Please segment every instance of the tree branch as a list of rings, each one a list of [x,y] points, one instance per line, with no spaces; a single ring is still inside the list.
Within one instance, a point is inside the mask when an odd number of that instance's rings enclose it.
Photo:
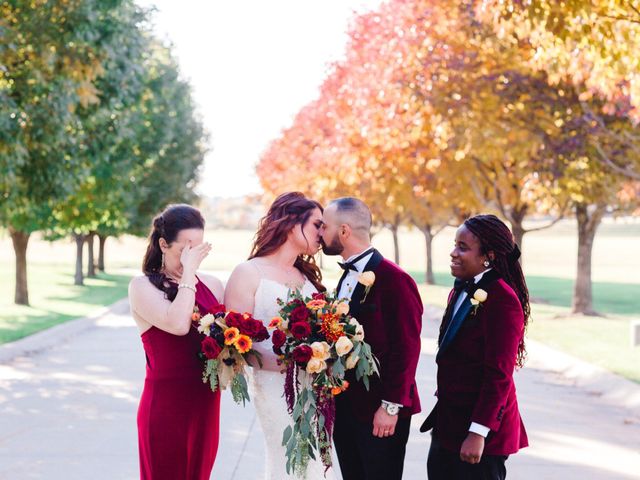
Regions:
[[[489,176],[488,172],[489,168],[481,159],[474,155],[472,158],[483,178],[488,183],[493,187],[494,191],[494,200],[503,216],[507,217],[504,205],[502,201],[501,193],[498,187],[497,182],[497,178],[493,179]],[[493,171],[496,177],[497,177],[497,172]],[[489,199],[484,198],[485,201]],[[472,184],[473,187],[473,181]]]
[[[558,222],[564,218],[569,208],[569,201],[566,201],[562,207],[557,217],[552,221],[546,225],[529,229],[525,229],[525,233],[533,232],[542,230],[547,229],[558,223]]]
[[[582,108],[598,125],[605,134],[617,141],[634,152],[635,154],[640,156],[640,150],[638,147],[639,139],[633,137],[629,132],[625,132],[621,135],[611,131],[606,125],[603,119],[592,110],[586,103],[581,101],[580,103]],[[613,161],[605,151],[597,140],[594,140],[593,144],[601,159],[606,166],[618,173],[634,180],[640,180],[640,174],[632,169],[630,164],[624,167],[622,167]]]
[[[620,21],[624,21],[637,24],[640,24],[640,19],[638,19],[631,17],[618,16],[600,13],[598,15],[603,18],[606,18],[611,20]]]
[[[640,180],[640,173],[637,173],[629,169],[628,167],[626,168],[621,167],[611,160],[604,150],[602,148],[598,142],[593,142],[596,150],[600,156],[601,160],[610,168],[616,172],[631,179],[636,180]]]

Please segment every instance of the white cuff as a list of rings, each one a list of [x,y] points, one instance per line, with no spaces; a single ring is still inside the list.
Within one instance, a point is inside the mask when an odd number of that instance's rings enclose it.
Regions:
[[[394,405],[400,408],[404,407],[402,406],[404,405],[396,403],[392,402],[389,402],[385,400],[382,400],[382,404],[383,403],[391,405]]]
[[[473,422],[472,422],[470,427],[469,428],[469,432],[475,433],[482,436],[482,437],[486,438],[490,430],[489,428],[480,424]]]

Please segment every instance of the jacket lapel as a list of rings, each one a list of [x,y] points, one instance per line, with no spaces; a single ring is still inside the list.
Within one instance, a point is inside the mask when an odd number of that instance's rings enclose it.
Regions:
[[[437,358],[441,355],[452,342],[470,311],[472,306],[469,295],[467,296],[450,322],[449,322],[438,351]]]
[[[484,289],[500,277],[496,270],[492,269],[484,274],[482,278],[467,292],[467,296],[456,313],[448,324],[441,340],[436,358],[436,361],[441,355],[452,343],[472,308],[471,299],[477,289]],[[447,308],[448,311],[453,309],[459,295],[453,295],[450,303]]]
[[[461,292],[454,289],[450,293],[448,297],[447,306],[443,315],[439,331],[438,340],[438,346],[442,344],[443,337],[451,321],[451,318],[454,306]]]
[[[365,289],[364,285],[358,282],[354,290],[349,304],[350,306],[350,312],[354,317],[359,312],[361,303]],[[384,258],[376,249],[373,249],[373,253],[362,272],[369,271],[375,271]]]

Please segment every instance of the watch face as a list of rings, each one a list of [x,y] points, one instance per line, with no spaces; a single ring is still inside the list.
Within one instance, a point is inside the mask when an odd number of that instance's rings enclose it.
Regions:
[[[387,408],[387,413],[389,413],[391,415],[397,415],[399,412],[399,407],[395,405],[388,405]]]

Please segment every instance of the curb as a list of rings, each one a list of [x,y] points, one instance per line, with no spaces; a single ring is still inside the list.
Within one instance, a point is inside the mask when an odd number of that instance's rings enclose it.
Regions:
[[[573,381],[573,385],[587,390],[607,402],[636,411],[640,411],[640,385],[619,375],[609,371],[599,366],[590,363],[531,339],[527,339],[527,349],[530,357],[524,367],[540,369],[558,374],[565,378]]]
[[[128,299],[124,298],[108,306],[100,308],[88,316],[68,321],[33,334],[21,339],[1,345],[0,346],[0,364],[7,364],[18,357],[31,356],[35,355],[51,348],[67,342],[74,337],[95,326],[98,321],[106,315],[128,313]]]

